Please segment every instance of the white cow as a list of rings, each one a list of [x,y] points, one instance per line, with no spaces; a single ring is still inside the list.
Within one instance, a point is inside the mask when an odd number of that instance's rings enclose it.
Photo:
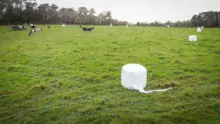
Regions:
[[[37,27],[36,32],[41,32],[42,30],[42,28],[38,28]]]

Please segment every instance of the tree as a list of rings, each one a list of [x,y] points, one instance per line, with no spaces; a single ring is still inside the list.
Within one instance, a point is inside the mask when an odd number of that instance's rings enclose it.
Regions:
[[[220,12],[218,12],[218,27],[220,27]]]
[[[111,19],[112,15],[111,17],[111,11],[107,11],[106,16],[108,18],[109,22],[110,25],[111,23]]]
[[[98,24],[107,25],[111,24],[116,25],[125,25],[129,22],[117,20],[112,18],[112,14],[111,11],[104,11],[100,13],[99,12],[97,17],[96,13],[94,8],[89,9],[85,7],[80,7],[74,10],[73,8],[63,8],[59,9],[57,5],[53,4],[49,4],[47,3],[38,5],[36,1],[37,0],[0,0],[0,24],[13,24],[36,23],[41,23],[39,24],[46,23],[56,23],[79,24],[86,24],[90,25],[91,24],[93,25]],[[197,15],[193,15],[191,19],[189,20],[180,21],[174,22],[169,21],[165,23],[157,22],[148,23],[146,22],[137,22],[137,24],[135,25],[142,26],[155,26],[160,27],[166,25],[174,26],[179,27],[193,27],[202,26],[212,28],[216,27],[220,27],[220,12],[214,11],[208,11],[206,12],[202,12]]]
[[[26,1],[25,4],[24,17],[24,21],[28,23],[33,22],[35,22],[36,18],[36,13],[35,9],[37,5],[37,3],[35,2]]]
[[[193,15],[193,17],[191,19],[191,23],[193,26],[197,26],[197,20],[198,16],[197,15]]]
[[[38,8],[38,16],[39,20],[41,23],[45,23],[51,19],[51,16],[48,11],[50,8],[49,4],[47,3],[45,4],[40,4]]]
[[[50,9],[49,10],[51,11],[49,11],[51,16],[51,22],[50,23],[56,22],[57,24],[58,20],[58,11],[57,13],[58,6],[54,4],[53,3],[50,7]]]
[[[103,21],[104,23],[105,17],[105,16],[103,12],[98,15],[98,20],[100,25],[104,24]]]
[[[90,8],[89,15],[89,23],[91,23],[95,24],[96,23],[95,20],[96,22],[94,14],[96,13],[94,8],[92,8],[91,10]]]
[[[89,11],[88,10],[86,7],[79,7],[78,9],[80,21],[81,24],[88,24],[89,22],[87,18],[89,17],[87,15]]]

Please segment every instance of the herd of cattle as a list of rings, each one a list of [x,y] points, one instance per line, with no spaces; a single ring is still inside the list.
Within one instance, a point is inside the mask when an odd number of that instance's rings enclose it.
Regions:
[[[36,28],[36,26],[32,24],[29,25],[29,26],[31,29],[30,33],[29,31],[29,36],[32,35],[37,32],[41,32],[44,30],[41,28]],[[13,25],[12,28],[14,30],[20,30],[18,31],[26,30],[26,25],[21,25],[23,26],[19,25],[21,26],[15,25]],[[93,31],[96,29],[93,27],[89,28],[85,27],[83,27],[80,25],[79,27],[84,31]],[[52,27],[48,26],[46,27],[49,29]]]
[[[30,33],[29,31],[29,36],[35,33],[36,32],[41,32],[42,30],[42,28],[36,28],[36,26],[32,24],[29,25],[29,26],[31,29]],[[26,30],[26,25],[19,26],[15,25],[13,25],[12,28],[14,30],[20,30],[18,31]],[[48,26],[46,27],[50,29],[50,26]]]
[[[14,25],[13,24],[12,29],[17,30],[25,30],[26,28],[26,26],[18,26]]]

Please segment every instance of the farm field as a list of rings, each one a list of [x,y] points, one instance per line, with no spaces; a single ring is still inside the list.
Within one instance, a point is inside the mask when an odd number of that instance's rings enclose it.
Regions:
[[[53,123],[57,123],[61,124],[66,123],[125,123],[148,124],[146,123],[159,124],[163,123],[194,124],[220,124],[220,29],[204,29],[202,33],[197,33],[195,28],[163,28],[141,27],[124,27],[116,26],[112,27],[102,26],[95,26],[95,31],[91,32],[83,32],[78,26],[71,26],[61,27],[61,25],[52,25],[50,30],[45,27],[47,26],[39,25],[44,30],[28,37],[29,30],[23,31],[13,31],[9,26],[0,26],[0,124],[19,123],[43,123],[48,124]],[[151,89],[160,89],[168,87],[173,87],[173,89],[165,92],[158,92],[150,94],[144,94],[131,90],[122,87],[120,78],[122,66],[129,63],[137,63],[146,67],[148,72],[146,90]],[[198,42],[188,42],[188,36],[194,34],[198,36]]]

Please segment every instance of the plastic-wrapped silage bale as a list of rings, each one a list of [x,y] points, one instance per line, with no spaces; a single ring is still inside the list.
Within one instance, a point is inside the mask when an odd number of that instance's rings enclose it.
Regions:
[[[193,41],[191,42],[196,41],[197,41],[197,36],[195,35],[190,35],[189,37],[189,41]]]
[[[147,79],[147,69],[143,66],[139,64],[126,64],[128,65],[124,65],[122,68],[121,78],[121,82],[122,86],[128,89],[133,90],[137,90],[142,93],[146,93],[149,94],[147,93],[158,92],[166,91],[173,88],[169,88],[160,90],[151,90],[145,91],[144,88],[146,87]]]
[[[137,64],[128,64],[122,67],[122,69],[121,82],[123,87],[130,89],[135,89],[134,86],[135,84],[136,86],[137,87],[144,88],[146,87],[147,77],[147,71],[145,67],[141,65]]]

